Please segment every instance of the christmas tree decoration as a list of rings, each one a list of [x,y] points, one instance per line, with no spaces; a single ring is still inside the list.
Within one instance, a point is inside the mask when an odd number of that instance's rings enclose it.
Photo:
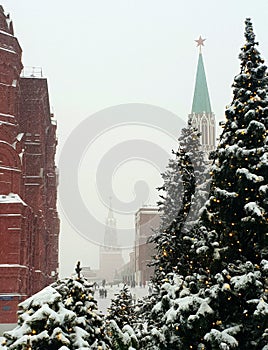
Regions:
[[[268,108],[267,89],[268,85],[267,69],[257,49],[258,44],[255,40],[251,21],[247,18],[245,31],[246,43],[242,48],[239,57],[241,61],[241,73],[235,77],[233,87],[234,96],[231,104],[226,111],[226,122],[217,149],[214,154],[214,159],[212,169],[212,190],[210,199],[201,219],[208,229],[215,230],[218,234],[221,246],[226,248],[221,256],[224,261],[238,259],[243,261],[248,260],[259,264],[261,259],[267,257],[268,253],[267,245],[268,241],[268,204],[267,200],[268,166],[267,150],[268,144],[267,130],[268,124]]]
[[[187,232],[179,231],[180,240],[176,241],[176,250],[182,254],[178,256],[177,275],[166,275],[166,281],[161,287],[158,300],[148,318],[149,329],[155,327],[164,338],[162,349],[266,349],[268,342],[267,334],[268,324],[268,271],[267,267],[268,203],[267,199],[268,177],[268,80],[266,67],[258,51],[250,18],[245,20],[246,27],[245,31],[246,43],[243,47],[239,56],[241,60],[241,73],[235,77],[233,101],[226,111],[226,119],[218,147],[212,157],[213,162],[211,171],[212,179],[210,194],[196,226]],[[162,255],[167,259],[170,252],[165,248]],[[164,258],[162,258],[163,271],[167,271]],[[175,233],[173,239],[177,239]]]
[[[111,331],[112,345],[112,349],[115,350],[136,350],[141,349],[136,335],[135,332],[131,326],[127,325],[125,325],[121,330],[115,321],[111,320],[109,323],[110,333]]]
[[[115,297],[111,300],[111,304],[107,311],[108,311],[106,318],[107,321],[112,320],[114,320],[120,328],[124,328],[122,327],[127,324],[132,324],[133,321],[134,323],[134,305],[133,301],[132,296],[127,285],[124,285],[122,289],[121,289],[119,293],[115,294]]]
[[[14,330],[4,333],[5,345],[7,349],[22,350],[22,349],[37,350],[41,349],[46,350],[63,349],[67,350],[80,349],[110,349],[109,344],[109,339],[105,332],[105,324],[103,319],[97,312],[97,303],[93,296],[91,286],[80,274],[81,270],[79,262],[76,269],[77,277],[60,280],[45,288],[31,297],[19,304],[18,318],[18,322],[17,326]]]
[[[184,250],[182,241],[184,233],[188,232],[192,227],[196,225],[198,218],[208,196],[209,184],[209,168],[205,161],[205,156],[200,144],[200,134],[189,122],[187,128],[183,128],[179,140],[179,148],[176,154],[176,158],[170,160],[166,172],[162,175],[164,180],[164,185],[159,189],[165,192],[158,203],[161,214],[161,221],[159,229],[155,233],[150,240],[156,245],[157,254],[155,256],[152,263],[155,267],[155,277],[159,282],[169,273],[176,271],[178,266],[178,259],[181,259]]]
[[[138,348],[138,340],[133,327],[137,326],[136,325],[136,318],[134,308],[135,307],[132,296],[126,284],[115,296],[111,301],[111,305],[108,309],[108,313],[106,317],[106,321],[109,331],[109,335],[111,339],[113,349],[124,350]]]

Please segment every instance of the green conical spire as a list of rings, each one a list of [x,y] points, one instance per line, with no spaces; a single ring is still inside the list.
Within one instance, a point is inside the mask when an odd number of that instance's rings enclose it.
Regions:
[[[199,56],[198,65],[197,70],[195,87],[192,108],[192,112],[190,113],[196,113],[196,114],[205,112],[208,113],[212,113],[210,101],[207,84],[206,78],[203,61],[202,54],[200,51]]]

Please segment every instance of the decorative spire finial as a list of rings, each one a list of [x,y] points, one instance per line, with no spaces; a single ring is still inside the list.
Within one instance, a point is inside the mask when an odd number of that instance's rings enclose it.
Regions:
[[[204,46],[204,41],[207,39],[202,39],[201,35],[200,34],[199,39],[195,40],[197,43],[197,48],[198,46],[201,54],[201,46]]]

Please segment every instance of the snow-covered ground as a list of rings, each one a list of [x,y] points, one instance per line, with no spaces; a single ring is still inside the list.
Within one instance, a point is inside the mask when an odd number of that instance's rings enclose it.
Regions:
[[[120,285],[111,287],[109,286],[106,287],[107,293],[107,297],[102,299],[99,295],[99,290],[97,289],[94,295],[94,296],[98,303],[98,307],[99,311],[105,314],[107,313],[107,309],[110,305],[111,300],[112,298],[113,300],[114,294],[118,293],[123,286],[123,284]],[[129,288],[134,300],[136,300],[143,297],[148,295],[148,286],[144,286],[146,287],[141,287]]]
[[[0,337],[2,336],[5,331],[7,331],[11,330],[15,328],[17,324],[0,324]],[[1,341],[0,339],[0,343],[1,345]]]
[[[120,286],[112,286],[114,287],[108,286],[106,287],[107,293],[107,297],[102,299],[99,295],[99,289],[96,289],[94,296],[98,303],[98,309],[101,313],[105,314],[107,313],[107,309],[110,305],[111,301],[116,293],[118,293],[123,286],[123,284],[118,285]],[[136,300],[143,297],[148,295],[148,286],[144,286],[146,287],[141,287],[129,288],[134,300]],[[5,324],[7,325],[0,324],[0,337],[2,336],[4,331],[9,330],[15,328],[16,324]]]

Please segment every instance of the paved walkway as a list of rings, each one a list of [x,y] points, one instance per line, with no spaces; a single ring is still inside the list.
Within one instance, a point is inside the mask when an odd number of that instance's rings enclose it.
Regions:
[[[6,330],[7,331],[14,329],[17,325],[18,324],[0,324],[0,338]],[[1,341],[0,339],[0,343],[1,345]]]
[[[99,311],[106,315],[107,311],[107,308],[109,308],[111,301],[111,299],[113,299],[115,294],[118,293],[123,286],[123,284],[119,285],[121,286],[106,287],[107,291],[107,297],[105,298],[100,298],[98,288],[96,291],[94,296],[98,303],[98,307]],[[141,287],[129,288],[134,300],[136,300],[143,297],[148,295],[148,288],[147,286],[145,287]]]

